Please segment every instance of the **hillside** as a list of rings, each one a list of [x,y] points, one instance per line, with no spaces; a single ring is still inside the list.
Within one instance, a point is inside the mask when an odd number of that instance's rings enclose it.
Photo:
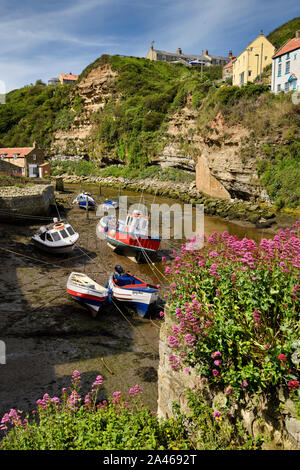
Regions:
[[[299,180],[299,141],[300,115],[299,106],[292,103],[290,94],[274,96],[266,86],[250,84],[241,89],[220,82],[221,67],[212,67],[204,71],[203,77],[198,69],[152,61],[142,58],[103,55],[83,70],[76,85],[47,86],[40,83],[10,92],[7,96],[6,104],[0,107],[0,141],[3,146],[30,146],[34,140],[43,148],[48,156],[83,156],[91,160],[81,165],[82,172],[86,171],[90,174],[99,169],[117,164],[123,166],[117,171],[115,166],[112,171],[122,173],[123,167],[140,169],[154,167],[188,172],[193,176],[198,167],[197,186],[206,193],[206,181],[217,182],[220,191],[211,195],[246,200],[256,199],[275,202],[277,208],[287,207],[294,208],[300,205]],[[299,17],[270,33],[267,38],[280,45],[299,28]],[[74,172],[74,163],[61,166],[64,172]],[[55,164],[55,171],[60,171],[60,164]],[[154,176],[158,171],[151,170]]]
[[[300,30],[300,16],[289,21],[277,28],[268,35],[267,38],[275,47],[277,50],[289,40],[295,36],[295,31]]]

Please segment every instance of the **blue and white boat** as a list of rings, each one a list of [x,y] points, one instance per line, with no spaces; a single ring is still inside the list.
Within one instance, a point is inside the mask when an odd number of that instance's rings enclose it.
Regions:
[[[140,316],[145,317],[150,305],[156,303],[159,297],[159,291],[156,287],[149,284],[128,272],[125,272],[120,266],[116,266],[116,272],[108,279],[108,292],[112,299],[127,303],[135,309]]]
[[[96,203],[92,196],[88,193],[84,191],[84,192],[81,193],[73,200],[73,204],[75,204],[79,206],[79,208],[91,210],[96,208]]]
[[[117,209],[119,206],[118,201],[112,200],[106,200],[108,201],[104,201],[103,205],[102,203],[102,207],[104,210]]]

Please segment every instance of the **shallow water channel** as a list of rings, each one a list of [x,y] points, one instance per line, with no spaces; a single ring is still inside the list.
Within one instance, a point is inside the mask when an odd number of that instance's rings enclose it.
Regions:
[[[96,237],[96,226],[99,220],[95,212],[87,212],[71,204],[73,200],[82,189],[88,190],[100,205],[104,200],[127,196],[128,205],[144,202],[148,208],[152,204],[182,204],[174,200],[126,191],[119,193],[117,189],[101,188],[91,185],[69,185],[57,197],[59,216],[67,217],[74,229],[80,233],[79,242],[72,255],[59,257],[38,251],[31,243],[31,237],[41,223],[23,219],[14,223],[0,222],[0,258],[0,340],[4,341],[6,350],[6,364],[0,364],[0,415],[12,408],[27,411],[35,409],[35,401],[47,393],[51,396],[60,396],[62,387],[69,387],[72,373],[75,369],[80,371],[82,378],[82,394],[87,393],[97,375],[103,375],[103,387],[100,399],[110,397],[117,389],[127,395],[130,387],[139,384],[143,390],[144,402],[154,411],[157,406],[157,370],[159,357],[158,344],[160,324],[159,317],[143,318],[123,307],[119,309],[111,304],[101,311],[96,318],[92,318],[90,312],[71,299],[66,292],[66,281],[72,271],[84,272],[101,284],[105,284],[115,265],[120,264],[127,270],[153,284],[161,283],[159,272],[164,270],[158,257],[155,263],[155,268],[147,263],[137,264],[127,257],[112,251],[104,240]],[[212,216],[204,216],[204,231],[207,237],[214,232],[221,232],[225,230],[242,238],[246,236],[257,241],[268,235],[261,230],[228,222]],[[183,243],[182,239],[171,239],[162,241],[160,255],[172,257],[172,251]],[[170,223],[163,219],[162,224]]]

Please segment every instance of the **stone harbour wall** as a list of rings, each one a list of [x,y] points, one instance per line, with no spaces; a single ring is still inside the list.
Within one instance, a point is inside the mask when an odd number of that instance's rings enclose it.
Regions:
[[[48,215],[50,209],[50,205],[55,202],[54,187],[53,185],[39,184],[30,184],[23,187],[12,186],[2,187],[0,189],[0,217],[6,217],[4,216],[13,217],[19,215],[27,216]]]
[[[240,421],[249,434],[254,438],[261,434],[264,438],[263,450],[300,450],[300,421],[297,416],[293,401],[280,389],[271,398],[261,395],[253,397],[246,397],[239,402],[230,405],[229,414]],[[192,389],[201,394],[211,408],[216,410],[218,404],[225,404],[227,399],[224,394],[201,382],[199,375],[189,367],[190,372],[180,371],[174,371],[169,365],[169,356],[173,352],[168,343],[168,336],[172,334],[172,327],[176,324],[176,320],[171,316],[167,308],[165,308],[165,320],[160,330],[159,353],[160,358],[158,372],[158,416],[162,418],[173,417],[172,402],[178,403],[182,411],[188,414],[189,410],[187,399],[185,393],[186,388]]]

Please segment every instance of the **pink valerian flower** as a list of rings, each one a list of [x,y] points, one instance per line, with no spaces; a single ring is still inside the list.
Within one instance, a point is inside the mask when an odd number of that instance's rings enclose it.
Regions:
[[[77,370],[76,369],[73,373],[71,381],[74,388],[79,388],[80,386],[81,377],[79,371]]]
[[[215,366],[220,366],[222,364],[222,360],[215,360],[214,363]]]
[[[212,369],[212,372],[216,379],[217,378],[218,378],[220,373],[219,372],[217,369]]]
[[[131,398],[132,398],[139,394],[142,394],[142,390],[140,386],[139,385],[135,385],[135,387],[131,388],[130,387],[129,393]]]
[[[195,336],[194,338],[191,334],[187,334],[186,336],[185,334],[185,341],[188,347],[189,346],[193,346],[195,342]]]
[[[117,391],[113,393],[113,404],[116,404],[120,402],[122,394],[121,391]]]
[[[173,348],[179,345],[177,344],[179,343],[177,338],[173,336],[169,336],[168,339],[169,344],[171,348]]]
[[[216,351],[211,354],[211,358],[216,359],[214,358],[221,357],[222,357],[222,353],[220,351]]]
[[[225,395],[229,395],[232,391],[233,390],[231,386],[228,386],[225,391],[224,393]]]
[[[248,386],[248,382],[244,380],[244,382],[243,380],[241,387],[242,385],[242,390],[246,390],[246,389]]]
[[[169,357],[169,361],[170,365],[173,370],[178,370],[178,369],[180,362],[180,361],[175,355],[171,354]]]

